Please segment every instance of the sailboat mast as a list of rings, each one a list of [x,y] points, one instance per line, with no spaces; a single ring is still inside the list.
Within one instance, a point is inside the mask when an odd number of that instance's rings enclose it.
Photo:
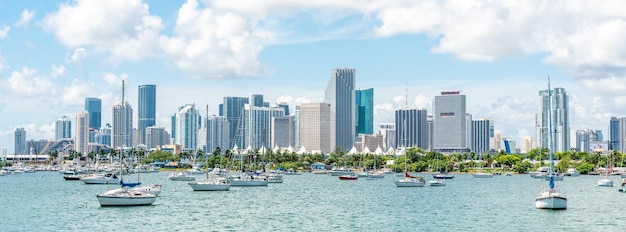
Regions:
[[[554,169],[553,151],[552,130],[552,93],[550,83],[550,78],[548,75],[548,95],[549,115],[549,128],[548,139],[549,137],[548,144],[549,149],[550,165],[550,182],[549,184],[550,188],[554,188],[554,174],[555,176]]]

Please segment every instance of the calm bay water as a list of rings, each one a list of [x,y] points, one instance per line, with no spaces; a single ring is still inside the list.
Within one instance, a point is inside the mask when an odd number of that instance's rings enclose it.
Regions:
[[[563,211],[538,210],[534,208],[534,201],[541,188],[542,181],[531,178],[527,175],[497,176],[491,179],[475,179],[470,175],[457,175],[443,187],[397,188],[392,182],[395,177],[391,174],[380,180],[339,181],[337,177],[309,173],[298,176],[284,176],[283,184],[271,184],[267,187],[233,187],[228,192],[195,192],[184,182],[167,181],[168,172],[141,174],[143,184],[163,183],[162,192],[153,206],[139,207],[113,207],[101,208],[95,196],[117,186],[113,185],[86,185],[79,181],[64,181],[61,174],[54,172],[38,172],[18,175],[0,176],[0,231],[184,231],[331,231],[582,231],[621,231],[626,225],[626,194],[618,192],[619,176],[612,177],[616,188],[596,187],[598,176],[565,177],[564,181],[558,183],[568,196],[568,209]]]

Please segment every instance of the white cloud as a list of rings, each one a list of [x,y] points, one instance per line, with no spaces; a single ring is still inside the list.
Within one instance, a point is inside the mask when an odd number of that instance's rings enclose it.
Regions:
[[[65,74],[65,70],[66,70],[65,66],[61,65],[58,66],[53,64],[52,67],[52,71],[51,76],[54,77],[63,77]]]
[[[4,85],[6,90],[18,96],[34,97],[49,96],[54,93],[55,93],[56,89],[54,82],[52,82],[50,78],[47,78],[38,74],[36,70],[25,67],[21,68],[23,70],[13,71],[11,75]]]
[[[29,11],[28,9],[24,9],[21,14],[21,15],[20,19],[16,22],[16,26],[20,27],[23,26],[28,26],[28,25],[33,17],[34,17],[35,13],[34,11]]]
[[[0,30],[0,39],[3,39],[7,37],[10,30],[10,27],[6,26],[5,26],[1,29]]]
[[[78,62],[82,60],[87,57],[87,52],[85,48],[81,47],[74,49],[74,51],[70,57],[66,59],[66,62],[71,63]]]
[[[0,73],[1,75],[2,71],[9,68],[8,63],[7,65],[3,57],[0,54]]]
[[[117,86],[121,87],[122,83],[122,81],[128,81],[128,75],[125,73],[118,75],[111,73],[105,73],[103,76],[104,81],[108,84],[112,86]]]
[[[138,0],[116,1],[99,1],[77,0],[71,3],[62,3],[57,11],[46,16],[42,22],[43,27],[53,33],[61,43],[70,48],[92,47],[95,52],[111,55],[109,61],[114,64],[124,61],[135,61],[159,56],[160,52],[158,41],[159,32],[163,27],[161,18],[149,14],[148,5]]]
[[[162,46],[169,58],[173,60],[177,68],[198,77],[226,78],[233,77],[257,77],[265,74],[266,70],[256,58],[262,49],[266,35],[255,28],[255,23],[245,17],[228,12],[224,13],[201,7],[196,0],[189,0],[179,9],[174,36],[163,40]]]

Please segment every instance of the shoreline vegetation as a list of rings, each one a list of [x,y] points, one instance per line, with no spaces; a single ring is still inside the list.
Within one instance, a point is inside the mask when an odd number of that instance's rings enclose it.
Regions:
[[[411,172],[430,173],[434,172],[453,173],[495,172],[524,174],[542,167],[549,166],[548,155],[548,150],[535,148],[525,154],[508,154],[503,151],[490,154],[476,154],[472,152],[460,154],[443,154],[424,150],[420,148],[409,148],[404,151],[406,155],[398,153],[388,154],[356,153],[350,154],[338,149],[326,155],[318,154],[299,154],[295,152],[281,151],[274,152],[270,150],[264,152],[256,149],[236,153],[230,150],[222,151],[219,147],[207,154],[200,150],[195,153],[185,152],[174,154],[167,151],[146,151],[139,149],[130,149],[122,154],[124,160],[135,160],[139,159],[141,164],[158,166],[164,171],[183,171],[191,168],[192,164],[203,169],[219,167],[237,170],[239,166],[246,170],[269,170],[281,168],[285,170],[311,171],[313,164],[320,166],[327,170],[333,168],[346,168],[356,170],[369,170],[387,168],[394,172],[401,172],[405,170],[404,159],[407,159],[406,171]],[[555,172],[565,173],[570,168],[574,168],[581,174],[594,174],[604,171],[609,163],[614,167],[626,167],[625,155],[615,150],[606,154],[598,152],[590,153],[571,150],[566,152],[555,152]],[[112,149],[94,152],[84,155],[73,151],[68,155],[50,154],[50,164],[77,163],[83,166],[94,166],[98,159],[100,164],[119,160],[120,152]],[[0,162],[0,166],[11,166],[11,162]]]

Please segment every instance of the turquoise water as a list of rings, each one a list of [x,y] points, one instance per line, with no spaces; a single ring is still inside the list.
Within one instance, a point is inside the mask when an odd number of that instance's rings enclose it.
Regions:
[[[0,231],[7,231],[229,231],[442,231],[622,231],[626,224],[626,194],[617,191],[621,180],[616,176],[612,177],[616,187],[610,188],[595,186],[599,176],[566,177],[564,181],[558,183],[568,196],[568,209],[563,211],[538,210],[534,208],[534,201],[541,188],[542,181],[531,178],[527,175],[499,176],[489,179],[475,179],[469,175],[457,175],[443,187],[398,188],[391,182],[396,177],[390,175],[378,180],[341,181],[331,175],[307,174],[296,176],[284,176],[283,184],[271,184],[267,187],[233,187],[228,192],[193,192],[186,182],[167,181],[168,172],[141,174],[142,182],[146,184],[163,183],[162,192],[153,206],[100,208],[95,195],[117,187],[113,185],[86,185],[79,181],[64,181],[61,174],[54,172],[38,172],[18,175],[0,176]]]

